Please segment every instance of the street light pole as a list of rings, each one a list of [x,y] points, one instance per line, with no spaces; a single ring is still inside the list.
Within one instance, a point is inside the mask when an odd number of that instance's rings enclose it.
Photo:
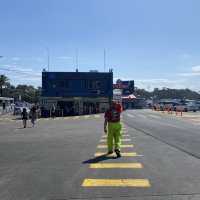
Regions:
[[[50,48],[46,47],[47,57],[47,65],[48,71],[49,73],[50,64],[50,60],[49,49]]]
[[[106,50],[104,48],[104,71],[105,73],[106,65]]]

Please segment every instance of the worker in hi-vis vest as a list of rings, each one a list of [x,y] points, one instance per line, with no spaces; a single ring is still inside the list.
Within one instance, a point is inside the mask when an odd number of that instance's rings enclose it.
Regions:
[[[122,126],[120,122],[120,117],[122,110],[122,109],[121,105],[113,101],[112,100],[110,107],[105,113],[104,119],[105,117],[104,126],[104,132],[107,133],[107,140],[108,150],[108,154],[112,154],[113,152],[113,140],[114,142],[115,147],[114,149],[117,156],[117,157],[121,157],[120,149],[121,145],[121,132]]]

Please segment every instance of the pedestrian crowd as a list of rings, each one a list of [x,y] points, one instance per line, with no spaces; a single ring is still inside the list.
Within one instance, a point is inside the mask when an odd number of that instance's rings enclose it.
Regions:
[[[33,105],[30,110],[30,113],[28,113],[26,108],[23,108],[23,110],[21,114],[23,123],[23,127],[26,128],[27,126],[27,122],[30,117],[31,121],[32,127],[34,127],[36,122],[38,110],[38,107],[35,105]]]

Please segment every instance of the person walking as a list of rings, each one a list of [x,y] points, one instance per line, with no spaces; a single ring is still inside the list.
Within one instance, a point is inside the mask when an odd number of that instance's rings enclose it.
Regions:
[[[37,110],[37,109],[35,105],[33,105],[31,109],[31,119],[32,127],[36,126],[35,125],[35,123],[37,116],[37,112],[36,114]]]
[[[121,132],[122,126],[120,122],[120,117],[122,110],[122,109],[121,105],[113,101],[112,102],[109,109],[105,112],[105,114],[104,119],[105,117],[104,126],[104,131],[107,135],[107,142],[108,150],[108,154],[112,154],[113,152],[113,139],[114,141],[115,146],[114,150],[117,156],[117,157],[121,157],[120,146],[121,148]]]
[[[21,114],[22,115],[22,119],[24,128],[28,127],[27,126],[28,114],[26,108],[23,108],[23,110]]]
[[[56,108],[54,104],[53,103],[51,110],[51,117],[54,118],[55,118],[56,114]]]

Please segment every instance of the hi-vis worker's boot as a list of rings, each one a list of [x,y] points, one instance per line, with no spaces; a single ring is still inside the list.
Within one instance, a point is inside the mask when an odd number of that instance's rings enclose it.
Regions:
[[[108,132],[107,141],[108,149],[108,153],[112,153],[113,151],[113,139],[115,143],[115,152],[117,155],[117,157],[121,157],[120,151],[121,145],[121,127],[122,127],[120,122],[109,122],[108,125]]]

